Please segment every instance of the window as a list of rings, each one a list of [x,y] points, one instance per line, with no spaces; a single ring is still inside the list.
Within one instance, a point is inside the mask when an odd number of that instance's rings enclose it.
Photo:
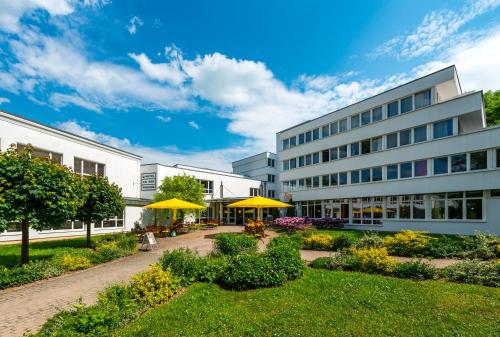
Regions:
[[[305,178],[306,189],[307,188],[309,189],[312,188],[312,178]]]
[[[260,189],[258,188],[250,188],[250,195],[251,197],[258,196],[259,196]]]
[[[296,158],[292,158],[291,160],[290,158],[289,168],[291,169],[295,169],[296,167]]]
[[[322,185],[323,187],[327,187],[330,186],[330,175],[323,175],[322,178]]]
[[[399,114],[399,101],[395,101],[390,103],[387,105],[387,117],[390,118],[395,116]]]
[[[459,172],[463,172],[467,170],[467,155],[465,154],[457,154],[459,155],[455,155],[451,156],[451,171],[452,173]]]
[[[436,139],[445,137],[450,136],[453,134],[453,119],[449,119],[444,121],[433,123],[433,138]]]
[[[304,156],[302,156],[298,158],[298,167],[303,167],[305,165]]]
[[[275,198],[275,191],[273,190],[268,190],[268,197],[271,198]]]
[[[493,197],[500,197],[500,189],[496,189],[498,190],[491,190],[490,194],[492,198]]]
[[[362,125],[366,125],[370,123],[371,121],[371,113],[370,111],[366,111],[361,114],[361,123]]]
[[[62,164],[62,154],[50,151],[45,150],[32,146],[31,145],[32,152],[31,152],[33,157],[38,158],[45,158],[49,159],[53,162],[55,163]],[[26,145],[20,143],[16,143],[17,151],[21,151],[26,148]]]
[[[412,176],[412,162],[406,162],[400,164],[400,178],[411,178]]]
[[[330,150],[326,149],[328,150],[323,150],[322,153],[322,161],[323,163],[328,162],[329,162],[330,158]]]
[[[462,191],[457,193],[448,193],[447,200],[448,215],[448,219],[462,219],[463,217],[463,195]]]
[[[285,171],[289,170],[289,160],[285,160],[284,162],[283,160],[283,171]]]
[[[382,167],[375,167],[373,168],[372,169],[372,181],[382,181]]]
[[[209,180],[200,180],[202,179],[198,180],[201,185],[202,185],[204,190],[204,194],[212,194],[213,192],[213,181]]]
[[[299,145],[304,144],[305,140],[305,137],[303,133],[301,134],[299,134],[298,139],[298,143]]]
[[[394,148],[398,146],[398,135],[397,133],[393,133],[386,136],[386,138],[387,145],[387,149]]]
[[[372,110],[372,122],[378,121],[382,120],[382,107],[377,107]]]
[[[398,208],[398,203],[399,205],[398,199],[400,199],[396,196],[392,196],[387,199],[386,216],[386,218],[397,218]]]
[[[305,156],[305,165],[307,166],[312,164],[312,155],[310,154],[306,155]]]
[[[94,223],[94,228],[102,228],[123,227],[123,214],[121,214],[114,217],[104,220],[101,222]],[[77,226],[80,224],[76,224]]]
[[[425,125],[420,127],[414,128],[414,143],[416,143],[423,142],[427,140],[427,128]]]
[[[341,159],[347,157],[347,145],[343,145],[338,148],[339,154],[339,158]]]
[[[330,124],[330,134],[333,135],[337,134],[338,132],[338,122],[336,121]]]
[[[295,147],[296,145],[296,137],[294,136],[290,138],[290,148]]]
[[[351,184],[355,184],[360,182],[360,175],[358,170],[354,171],[351,171]]]
[[[399,179],[398,178],[398,165],[388,165],[387,168],[387,180]]]
[[[414,168],[414,176],[417,177],[423,176],[427,176],[427,160],[417,160],[419,161],[415,161]]]
[[[319,188],[319,184],[320,178],[319,176],[316,176],[312,178],[313,186],[313,188]]]
[[[382,137],[376,137],[378,138],[373,138],[371,141],[371,148],[372,152],[377,152],[382,150]]]
[[[275,175],[271,174],[268,174],[267,177],[267,181],[270,182],[274,183],[275,181]],[[294,158],[293,160],[295,160]]]
[[[338,149],[336,148],[331,148],[330,151],[330,160],[337,160],[338,158]]]
[[[448,157],[441,157],[439,158],[435,158],[433,161],[434,171],[434,175],[440,174],[444,174],[448,173]]]
[[[401,114],[406,113],[413,110],[413,96],[409,96],[407,97],[402,99],[401,102]]]
[[[268,166],[271,167],[275,167],[275,160],[270,158],[268,158]]]
[[[331,174],[330,177],[330,185],[333,186],[337,186],[338,184],[338,174],[334,173],[336,174]]]
[[[340,120],[339,123],[339,132],[343,132],[347,131],[347,118]]]
[[[412,199],[412,215],[413,219],[425,219],[426,216],[425,211],[425,207],[424,202],[423,195],[414,195]]]
[[[320,137],[320,132],[319,128],[317,128],[312,131],[312,136],[313,140],[318,140]]]
[[[355,115],[351,116],[351,129],[354,129],[359,127],[360,125],[360,117],[358,113],[357,115]]]
[[[471,220],[483,220],[483,201],[482,197],[483,195],[482,191],[472,191],[470,192],[465,192],[466,214],[466,219]]]
[[[470,154],[470,169],[472,170],[476,170],[487,169],[487,151],[481,151],[477,152],[474,152]]]
[[[409,129],[407,130],[401,131],[399,134],[399,146],[402,146],[407,145],[411,143],[411,130]]]
[[[359,143],[352,143],[351,145],[350,143],[351,151],[351,156],[355,156],[359,155]]]
[[[281,142],[283,143],[282,148],[284,150],[289,148],[289,139],[285,139]]]
[[[105,174],[105,165],[90,161],[74,157],[74,169],[75,173],[82,175],[92,175],[96,174],[102,176],[106,175]]]
[[[322,127],[322,137],[324,138],[329,136],[330,134],[330,126],[328,125],[326,125]]]
[[[347,183],[347,172],[343,172],[339,173],[339,185],[346,185]]]
[[[431,196],[431,211],[432,219],[445,219],[445,194],[437,194]]]
[[[361,170],[361,181],[364,182],[370,182],[371,180],[371,174],[370,169],[365,169]]]
[[[299,179],[298,181],[299,189],[302,190],[304,189],[305,185],[305,179]]]
[[[399,218],[402,219],[410,219],[411,217],[411,197],[410,195],[400,196],[399,209]]]
[[[314,153],[313,154],[313,162],[311,163],[315,164],[318,164],[320,161],[320,153],[318,152]]]
[[[500,167],[500,149],[497,149],[496,152],[496,167]]]
[[[430,89],[423,91],[416,94],[415,95],[415,109],[419,109],[430,105],[431,103],[431,93]]]
[[[371,140],[369,139],[367,140],[365,140],[361,141],[361,153],[363,154],[367,154],[371,152]]]
[[[312,133],[313,132],[309,131],[305,133],[305,140],[306,144],[307,142],[311,142],[312,138]]]

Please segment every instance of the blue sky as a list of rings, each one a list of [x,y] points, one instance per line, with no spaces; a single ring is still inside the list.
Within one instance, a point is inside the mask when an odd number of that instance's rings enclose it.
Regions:
[[[73,0],[49,1],[36,0],[20,1],[0,0],[0,108],[142,155],[145,162],[181,163],[229,170],[232,160],[266,150],[274,151],[277,131],[341,107],[451,64],[457,64],[463,87],[467,90],[500,89],[500,0],[459,1],[290,1],[125,1]]]

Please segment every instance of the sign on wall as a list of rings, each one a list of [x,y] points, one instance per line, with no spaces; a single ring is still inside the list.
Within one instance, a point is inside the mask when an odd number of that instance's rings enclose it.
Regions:
[[[143,191],[147,191],[156,190],[156,173],[142,173],[141,176],[141,190]]]

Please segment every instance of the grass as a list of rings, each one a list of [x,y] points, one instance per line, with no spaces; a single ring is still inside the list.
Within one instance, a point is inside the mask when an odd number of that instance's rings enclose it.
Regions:
[[[225,290],[213,284],[195,284],[179,297],[151,311],[118,332],[117,336],[276,336],[443,336],[495,336],[500,334],[500,290],[485,287],[429,281],[418,282],[365,274],[308,269],[302,279],[288,283],[281,287],[239,292]]]
[[[74,238],[57,240],[47,241],[42,241],[30,243],[30,261],[45,260],[50,259],[55,255],[60,254],[77,249],[85,248],[86,238],[82,237],[80,238]],[[21,244],[8,244],[4,245],[0,245],[0,266],[4,266],[10,268],[18,265],[20,260]]]

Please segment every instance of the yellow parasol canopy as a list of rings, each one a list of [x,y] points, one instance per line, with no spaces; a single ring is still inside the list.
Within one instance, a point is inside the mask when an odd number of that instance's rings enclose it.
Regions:
[[[293,207],[293,206],[276,200],[258,196],[243,200],[227,205],[227,207],[236,208],[257,208],[257,219],[260,219],[260,208],[278,208]]]
[[[175,222],[176,216],[176,210],[179,209],[202,209],[206,207],[204,206],[203,206],[182,200],[176,198],[172,198],[172,199],[162,201],[150,204],[145,206],[145,208],[160,209],[172,209],[173,211],[173,219]]]

